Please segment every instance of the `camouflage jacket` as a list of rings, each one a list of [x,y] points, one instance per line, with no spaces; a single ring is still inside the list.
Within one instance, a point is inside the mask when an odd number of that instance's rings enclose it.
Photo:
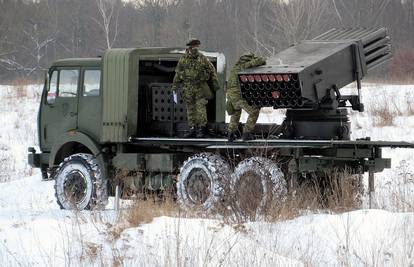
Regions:
[[[227,92],[232,91],[239,91],[238,82],[238,73],[243,70],[267,64],[264,58],[253,56],[250,61],[246,61],[239,59],[239,60],[234,66],[231,71],[229,79],[227,86]]]
[[[184,90],[191,88],[194,90],[204,90],[207,98],[211,98],[212,96],[210,89],[216,91],[219,89],[219,85],[216,71],[214,67],[210,61],[204,55],[197,51],[193,56],[187,49],[186,52],[180,59],[177,65],[173,82],[172,88],[175,92],[181,83],[183,84]]]

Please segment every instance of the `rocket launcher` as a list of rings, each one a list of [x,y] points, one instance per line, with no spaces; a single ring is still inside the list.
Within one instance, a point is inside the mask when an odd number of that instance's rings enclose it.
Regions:
[[[246,70],[239,73],[238,77],[242,96],[249,104],[259,107],[265,107],[297,109],[335,109],[339,107],[351,107],[355,110],[363,111],[363,105],[360,100],[361,79],[370,71],[392,58],[390,39],[385,28],[378,29],[332,29],[310,40],[306,40],[283,51],[268,59],[266,65]],[[355,81],[358,86],[358,95],[352,95],[342,96],[339,89]]]

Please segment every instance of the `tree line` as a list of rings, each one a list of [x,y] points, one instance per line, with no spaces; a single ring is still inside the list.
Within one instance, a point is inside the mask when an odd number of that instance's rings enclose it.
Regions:
[[[0,0],[0,79],[7,81],[18,77],[39,78],[52,60],[68,57],[93,57],[102,55],[107,48],[164,46],[183,47],[190,36],[200,38],[203,50],[224,52],[230,65],[244,52],[251,51],[266,57],[273,55],[285,48],[304,39],[311,38],[333,27],[387,27],[393,39],[395,58],[379,75],[389,74],[387,70],[398,69],[405,76],[413,75],[412,64],[407,60],[414,59],[412,51],[414,44],[414,0],[230,0],[36,0]]]

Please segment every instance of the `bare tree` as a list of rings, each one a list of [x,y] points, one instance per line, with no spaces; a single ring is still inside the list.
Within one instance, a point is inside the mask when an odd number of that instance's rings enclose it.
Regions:
[[[329,2],[322,0],[293,0],[288,2],[279,0],[277,1],[270,1],[269,11],[267,18],[267,25],[271,30],[271,36],[282,43],[275,44],[276,47],[285,47],[304,39],[310,38],[318,31],[320,31],[322,25],[321,21],[328,12],[329,6]]]
[[[22,74],[35,76],[52,61],[58,58],[92,56],[114,46],[123,47],[150,46],[183,46],[185,39],[198,36],[203,42],[203,49],[224,52],[230,66],[244,51],[251,51],[264,56],[271,56],[292,44],[317,35],[333,27],[388,27],[391,33],[396,54],[400,51],[414,51],[414,0],[230,0],[80,0],[0,1],[0,78],[12,78]]]
[[[119,2],[116,0],[96,0],[97,7],[99,14],[99,18],[92,17],[93,21],[99,26],[103,33],[105,42],[105,48],[108,49],[112,48],[117,39],[118,35],[118,22],[119,8],[118,10]]]
[[[379,25],[392,0],[366,0],[362,1],[356,0],[331,0],[336,10],[336,15],[342,26],[366,26],[373,27]]]
[[[34,72],[45,69],[47,61],[46,58],[49,46],[56,41],[55,32],[46,32],[39,29],[39,25],[29,20],[27,23],[31,25],[24,30],[22,38],[26,42],[12,43],[11,44],[18,49],[3,54],[3,56],[0,55],[0,65],[4,68],[11,71],[17,71],[23,73],[27,76],[29,76]]]

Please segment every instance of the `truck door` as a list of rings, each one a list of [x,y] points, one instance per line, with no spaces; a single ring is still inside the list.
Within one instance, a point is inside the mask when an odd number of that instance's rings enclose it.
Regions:
[[[56,68],[50,72],[49,82],[45,91],[42,96],[40,111],[39,125],[40,137],[40,142],[42,149],[46,151],[50,150],[53,144],[59,140],[65,132],[77,129],[78,90],[79,84],[79,68]]]
[[[99,139],[101,127],[101,118],[102,114],[101,103],[101,72],[100,68],[82,68],[81,71],[82,72],[81,79],[81,89],[79,95],[78,118],[78,129],[84,133],[85,133],[97,140]]]

